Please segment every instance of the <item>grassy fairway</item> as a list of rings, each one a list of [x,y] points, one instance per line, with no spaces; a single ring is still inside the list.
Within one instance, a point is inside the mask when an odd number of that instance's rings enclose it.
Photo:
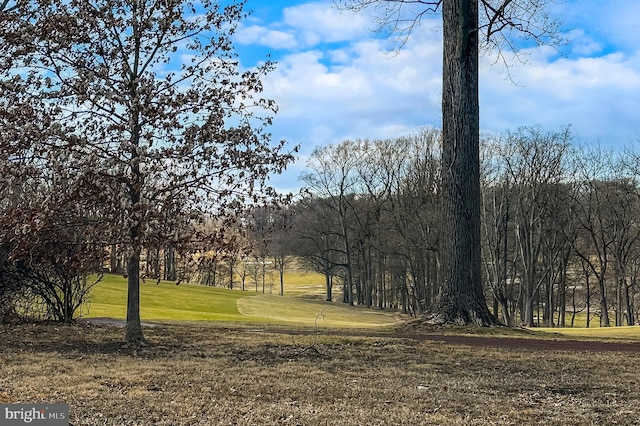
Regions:
[[[341,304],[324,302],[317,300],[305,300],[287,297],[262,295],[239,299],[237,304],[240,312],[250,318],[255,318],[259,317],[274,323],[285,323],[309,326],[317,325],[321,327],[336,327],[365,328],[391,325],[396,323],[394,316],[390,313],[357,307],[349,307]]]
[[[537,331],[556,334],[571,338],[590,338],[618,340],[625,340],[636,341],[640,340],[640,327],[636,326],[612,327],[598,327],[586,328],[582,327],[564,328],[532,328],[531,331]]]
[[[348,307],[341,304],[302,299],[297,297],[285,297],[209,287],[184,284],[178,286],[170,282],[162,282],[157,285],[155,281],[149,280],[141,285],[141,317],[145,320],[198,320],[261,323],[292,324],[313,326],[317,320],[320,326],[329,327],[368,328],[396,324],[397,320],[395,315],[391,313]],[[105,275],[104,279],[93,290],[92,297],[85,317],[97,317],[126,318],[126,279],[115,275]],[[306,279],[299,284],[292,284],[287,287],[292,293],[300,295],[310,288],[314,292],[318,290],[312,276],[300,275]]]
[[[226,321],[253,320],[239,313],[237,308],[236,301],[249,295],[238,292],[208,287],[189,285],[178,286],[170,282],[162,282],[158,285],[153,281],[149,280],[141,285],[141,315],[143,319],[184,320],[211,320]],[[94,288],[86,317],[101,317],[126,318],[127,283],[125,278],[114,275],[105,275],[104,279]]]

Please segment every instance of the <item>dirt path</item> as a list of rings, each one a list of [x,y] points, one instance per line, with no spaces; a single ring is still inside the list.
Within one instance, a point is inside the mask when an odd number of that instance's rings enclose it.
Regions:
[[[584,352],[640,352],[640,342],[611,342],[580,340],[556,340],[531,338],[481,336],[410,333],[379,333],[372,331],[343,332],[339,331],[326,331],[318,334],[323,335],[354,337],[368,337],[408,339],[420,341],[434,341],[452,345],[456,345],[503,348],[529,350],[542,350]],[[299,335],[313,335],[314,331],[292,330],[263,330],[267,333]]]
[[[536,338],[502,337],[490,336],[454,335],[431,333],[397,332],[385,333],[366,330],[354,331],[343,331],[332,330],[319,332],[318,335],[355,337],[407,339],[422,341],[435,341],[455,345],[503,348],[536,351],[535,350],[570,351],[575,352],[640,352],[640,342],[606,342],[594,340],[570,340],[560,339],[556,340]],[[311,330],[289,329],[270,329],[266,328],[249,330],[246,332],[272,334],[303,335],[311,336],[316,333]],[[121,327],[125,327],[125,320],[112,318],[87,318],[78,321],[92,324]],[[157,323],[143,322],[142,325],[148,327],[154,327],[162,325]]]

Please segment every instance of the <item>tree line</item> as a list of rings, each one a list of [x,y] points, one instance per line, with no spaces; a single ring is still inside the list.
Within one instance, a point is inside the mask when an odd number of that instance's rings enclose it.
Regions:
[[[577,314],[586,314],[587,327],[597,320],[602,326],[632,324],[637,321],[636,306],[640,297],[637,283],[640,270],[640,186],[636,177],[640,164],[640,153],[632,149],[621,152],[593,146],[578,147],[568,129],[550,132],[538,127],[524,127],[500,136],[484,137],[481,144],[481,202],[482,278],[485,295],[496,317],[506,324],[561,326],[574,325]],[[387,140],[352,140],[317,148],[308,160],[308,171],[302,177],[309,195],[291,207],[293,219],[289,231],[292,238],[290,253],[305,259],[307,265],[326,276],[327,299],[332,299],[333,283],[339,285],[344,303],[396,309],[419,316],[432,307],[441,289],[441,244],[449,236],[444,234],[439,214],[441,191],[440,151],[441,135],[439,130],[428,129],[411,136]]]

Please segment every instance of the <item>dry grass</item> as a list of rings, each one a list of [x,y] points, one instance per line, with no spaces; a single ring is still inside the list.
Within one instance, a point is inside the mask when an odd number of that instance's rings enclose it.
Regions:
[[[640,414],[640,390],[637,379],[640,368],[640,357],[619,353],[533,351],[525,349],[455,346],[434,342],[389,337],[297,336],[189,325],[152,327],[144,330],[153,345],[139,350],[122,346],[123,329],[82,325],[66,327],[24,325],[0,328],[0,366],[0,402],[69,402],[73,425],[338,425],[440,424],[444,425],[605,424],[637,424]]]

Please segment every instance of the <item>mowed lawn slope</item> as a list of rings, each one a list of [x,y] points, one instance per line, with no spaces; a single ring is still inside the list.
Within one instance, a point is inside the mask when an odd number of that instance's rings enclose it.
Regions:
[[[148,280],[141,284],[141,316],[144,320],[217,321],[300,325],[328,327],[364,328],[386,326],[395,324],[399,321],[395,313],[346,306],[336,302],[327,302],[288,296],[283,297],[269,294],[256,293],[254,289],[246,291],[224,289],[197,285],[183,284],[177,286],[172,282],[161,282],[157,285],[155,280]],[[126,318],[126,279],[120,276],[107,274],[100,283],[93,288],[88,308],[82,317],[89,318],[103,317],[121,319]],[[289,284],[287,288],[295,295],[305,294],[305,289],[317,294],[320,286],[303,281],[300,285]]]
[[[640,327],[636,326],[621,326],[601,327],[597,326],[588,328],[584,327],[548,328],[532,328],[531,330],[545,333],[549,333],[562,336],[568,338],[581,338],[589,340],[614,340],[631,341],[635,342],[640,341]]]

